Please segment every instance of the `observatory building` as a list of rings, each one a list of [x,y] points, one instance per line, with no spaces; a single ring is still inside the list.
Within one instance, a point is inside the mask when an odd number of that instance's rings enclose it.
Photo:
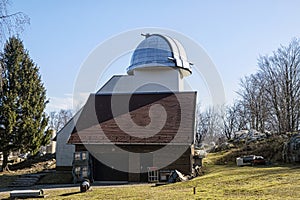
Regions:
[[[115,75],[108,81],[95,93],[91,93],[85,105],[57,135],[57,170],[70,169],[74,176],[74,181],[78,181],[84,178],[88,178],[95,181],[130,181],[139,182],[156,180],[160,172],[166,173],[175,169],[185,174],[191,174],[193,166],[192,149],[195,132],[195,115],[196,91],[185,91],[184,78],[191,75],[192,71],[184,47],[176,40],[168,36],[159,34],[144,34],[144,38],[133,52],[130,63],[126,70],[128,75]]]

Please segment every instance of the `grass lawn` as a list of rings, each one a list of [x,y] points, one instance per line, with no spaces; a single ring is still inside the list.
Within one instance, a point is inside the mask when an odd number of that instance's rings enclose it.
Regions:
[[[294,199],[300,199],[300,166],[289,165],[281,166],[239,167],[232,165],[214,165],[213,161],[218,158],[221,154],[209,154],[208,158],[204,162],[208,172],[203,176],[196,178],[191,181],[155,187],[151,185],[107,187],[94,187],[92,190],[85,193],[78,193],[79,189],[70,189],[46,190],[47,199],[70,199],[74,200],[91,199]],[[193,194],[193,187],[196,187],[196,195]],[[5,194],[6,199],[9,194]]]

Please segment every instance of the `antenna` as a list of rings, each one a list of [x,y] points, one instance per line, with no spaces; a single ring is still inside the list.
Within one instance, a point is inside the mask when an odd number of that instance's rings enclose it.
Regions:
[[[152,34],[149,33],[141,33],[141,35],[147,38]]]

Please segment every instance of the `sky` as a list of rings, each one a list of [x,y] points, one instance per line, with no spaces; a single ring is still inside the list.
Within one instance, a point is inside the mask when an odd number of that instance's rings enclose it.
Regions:
[[[257,71],[257,58],[261,55],[270,54],[281,45],[286,45],[295,37],[300,37],[300,1],[294,0],[278,1],[274,0],[216,1],[218,0],[204,1],[198,0],[193,1],[157,0],[146,1],[130,0],[125,1],[109,0],[105,1],[93,0],[82,1],[76,0],[13,0],[9,8],[10,12],[22,11],[30,17],[30,24],[20,36],[31,57],[40,68],[40,72],[47,91],[47,95],[50,101],[47,107],[48,112],[61,109],[72,109],[72,98],[75,82],[82,65],[92,51],[99,45],[115,35],[138,28],[149,27],[154,27],[176,31],[190,38],[203,48],[214,64],[222,80],[226,97],[226,103],[230,104],[239,96],[235,93],[239,88],[239,83],[241,78]],[[125,74],[130,61],[122,58],[123,66],[118,68],[112,73]]]

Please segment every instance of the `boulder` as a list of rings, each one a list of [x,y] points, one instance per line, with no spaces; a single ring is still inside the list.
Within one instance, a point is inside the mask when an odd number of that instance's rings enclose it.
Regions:
[[[270,137],[271,133],[269,132],[264,132],[264,133],[257,131],[253,129],[249,130],[243,130],[236,132],[235,132],[233,140],[234,143],[241,143],[241,142],[249,144],[249,143],[263,140],[269,137]]]
[[[289,140],[284,144],[283,153],[283,160],[286,162],[291,163],[295,163],[300,162],[300,133],[299,133],[291,136]]]

